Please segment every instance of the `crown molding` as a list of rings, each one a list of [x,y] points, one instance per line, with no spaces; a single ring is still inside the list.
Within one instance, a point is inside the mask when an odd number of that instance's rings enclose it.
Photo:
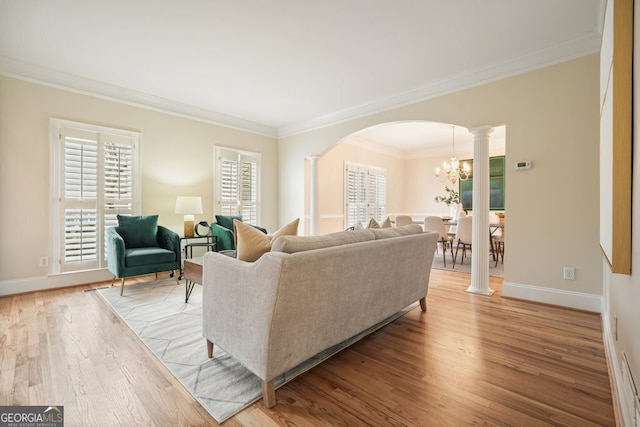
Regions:
[[[265,136],[277,138],[277,129],[272,127],[216,112],[121,87],[36,65],[0,56],[0,74],[5,76],[77,93],[96,97],[186,118],[192,119]]]
[[[599,52],[601,43],[601,34],[596,31],[590,35],[492,65],[461,73],[417,89],[351,108],[342,110],[306,121],[291,124],[277,128],[151,95],[121,87],[9,58],[0,55],[0,74],[5,76],[139,107],[274,138],[282,138],[416,103],[439,96],[542,68],[591,54]]]
[[[510,59],[497,64],[479,68],[455,75],[422,87],[418,89],[386,98],[356,107],[339,111],[303,122],[295,123],[278,128],[278,137],[282,138],[382,112],[423,101],[512,76],[543,68],[599,52],[601,44],[601,32],[595,32],[586,36],[552,46],[548,48]]]

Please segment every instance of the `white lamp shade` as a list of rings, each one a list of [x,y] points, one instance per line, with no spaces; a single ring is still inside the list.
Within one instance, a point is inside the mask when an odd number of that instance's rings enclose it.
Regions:
[[[176,199],[175,214],[199,214],[203,213],[201,197],[197,196],[188,196],[186,197],[182,196],[178,196]]]

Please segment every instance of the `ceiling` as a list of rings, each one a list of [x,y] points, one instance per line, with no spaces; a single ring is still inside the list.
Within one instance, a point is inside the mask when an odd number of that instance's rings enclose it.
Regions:
[[[279,0],[197,0],[163,3],[152,0],[0,0],[0,74],[49,84],[268,135],[280,137],[402,105],[599,51],[605,0],[397,0],[333,0],[313,1]]]

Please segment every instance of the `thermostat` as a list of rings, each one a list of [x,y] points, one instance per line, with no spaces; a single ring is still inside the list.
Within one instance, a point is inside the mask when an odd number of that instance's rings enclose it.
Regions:
[[[530,169],[532,165],[531,161],[521,161],[515,163],[515,169],[517,170],[521,170]]]

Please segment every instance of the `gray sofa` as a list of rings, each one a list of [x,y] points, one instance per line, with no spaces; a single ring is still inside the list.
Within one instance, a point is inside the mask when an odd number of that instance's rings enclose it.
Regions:
[[[213,252],[205,253],[203,265],[203,334],[207,341],[208,355],[212,357],[214,343],[238,361],[261,379],[264,404],[269,407],[276,405],[274,379],[302,362],[326,349],[342,342],[384,320],[419,300],[422,310],[426,312],[426,298],[431,267],[439,233],[430,232],[424,233],[421,226],[413,224],[396,228],[347,231],[321,236],[282,236],[276,239],[271,250],[252,264]]]

